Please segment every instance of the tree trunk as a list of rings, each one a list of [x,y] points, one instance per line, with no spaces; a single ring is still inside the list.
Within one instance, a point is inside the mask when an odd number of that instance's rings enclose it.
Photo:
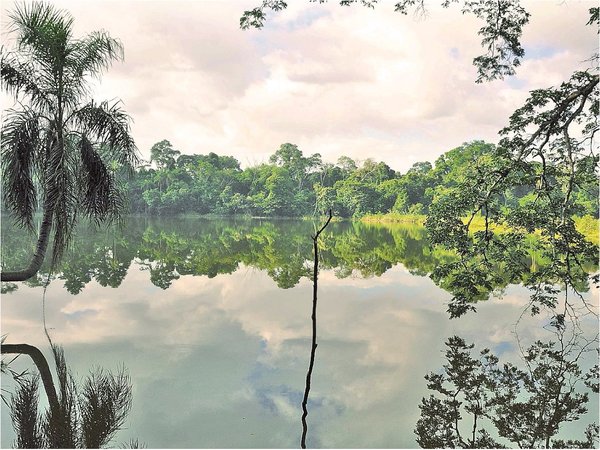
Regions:
[[[44,213],[39,233],[36,249],[30,264],[26,269],[19,271],[2,271],[0,274],[0,281],[5,282],[24,281],[34,276],[40,268],[43,262],[48,245],[51,230],[53,221],[53,209],[45,205]]]
[[[311,320],[312,320],[312,341],[309,366],[306,377],[305,391],[302,403],[302,407],[303,413],[301,419],[303,431],[301,437],[301,448],[306,449],[306,438],[308,429],[308,425],[306,420],[308,413],[307,405],[311,386],[312,371],[313,371],[317,346],[317,319],[318,267],[319,263],[318,250],[318,239],[321,233],[327,226],[330,222],[332,218],[332,210],[330,209],[328,218],[325,224],[318,230],[313,238],[313,251],[314,255],[313,278],[313,300]]]
[[[45,357],[37,347],[26,344],[2,344],[1,347],[0,353],[5,354],[25,354],[31,357],[37,368],[40,374],[49,403],[51,411],[59,411],[59,403],[51,372],[49,366]]]

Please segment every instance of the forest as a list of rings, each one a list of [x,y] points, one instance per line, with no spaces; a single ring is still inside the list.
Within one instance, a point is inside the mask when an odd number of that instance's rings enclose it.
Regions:
[[[468,143],[444,153],[434,162],[417,162],[404,174],[394,170],[385,163],[371,158],[358,162],[344,155],[334,163],[324,162],[318,152],[307,157],[295,144],[285,143],[270,156],[269,162],[243,169],[235,157],[218,155],[212,151],[207,154],[191,154],[175,149],[167,139],[152,145],[150,164],[141,165],[124,183],[125,197],[130,201],[131,212],[155,215],[190,214],[209,215],[247,215],[257,217],[302,217],[319,215],[331,208],[335,217],[356,218],[376,214],[425,215],[436,197],[443,196],[448,189],[461,184],[472,170],[491,158],[495,150],[494,144],[477,141]],[[577,182],[573,189],[574,213],[578,216],[591,216],[598,219],[598,190],[594,170],[598,157],[586,156],[577,163],[589,174]],[[498,201],[508,210],[526,203],[535,196],[536,180],[543,167],[540,163],[533,166],[529,179],[498,194]],[[556,183],[556,176],[552,175],[552,182]]]

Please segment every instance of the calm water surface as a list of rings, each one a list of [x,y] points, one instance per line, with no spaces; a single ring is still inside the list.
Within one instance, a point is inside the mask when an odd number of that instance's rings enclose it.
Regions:
[[[67,360],[77,379],[85,376],[93,365],[115,370],[123,363],[132,377],[134,406],[114,445],[136,438],[151,448],[158,447],[299,447],[301,428],[301,404],[310,353],[312,288],[310,277],[313,223],[293,221],[224,221],[129,218],[121,232],[81,229],[57,276],[47,287],[45,317],[53,341],[64,346]],[[412,226],[386,227],[334,222],[325,233],[319,282],[318,345],[309,403],[308,447],[416,447],[414,429],[422,396],[428,395],[424,374],[441,369],[445,340],[456,333],[479,348],[488,347],[504,361],[519,361],[514,327],[528,299],[528,291],[521,286],[507,286],[494,299],[479,303],[477,313],[449,321],[445,303],[452,297],[426,277],[435,265],[453,258],[449,253],[431,251],[424,242],[424,229]],[[19,283],[14,291],[2,296],[1,328],[9,343],[27,343],[38,346],[50,357],[42,323],[42,286]],[[19,266],[29,252],[23,236],[15,233],[6,219],[2,224],[3,264]],[[523,318],[516,329],[523,341],[552,338],[544,328],[548,317]],[[14,437],[7,407],[2,404],[2,447],[11,447]],[[589,403],[591,420],[599,415],[597,397]],[[577,430],[578,438],[585,425],[571,424],[564,431]],[[597,330],[597,321],[589,319],[583,326]],[[17,361],[14,368],[29,367],[24,357]],[[584,295],[597,305],[596,290]],[[3,378],[2,387],[11,389],[10,379]]]

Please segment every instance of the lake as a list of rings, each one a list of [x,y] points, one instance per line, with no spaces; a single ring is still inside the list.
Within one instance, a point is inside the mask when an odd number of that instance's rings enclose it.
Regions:
[[[302,403],[311,348],[312,268],[312,238],[316,226],[310,221],[222,220],[128,217],[121,230],[98,230],[82,226],[46,293],[44,309],[42,277],[37,282],[17,283],[2,296],[1,328],[9,343],[31,343],[50,355],[42,316],[54,342],[64,346],[67,361],[76,378],[83,378],[94,365],[113,370],[124,364],[133,382],[133,409],[112,444],[118,445],[134,437],[149,447],[268,448],[300,447]],[[521,315],[529,300],[529,290],[517,285],[499,286],[490,300],[478,302],[476,312],[451,321],[446,310],[450,296],[427,276],[436,265],[452,260],[452,253],[428,248],[424,228],[414,225],[387,226],[335,221],[323,232],[318,311],[318,343],[308,406],[308,447],[416,448],[414,429],[420,414],[420,398],[430,395],[423,375],[442,369],[446,340],[456,334],[475,344],[477,350],[487,347],[503,361],[520,362],[516,332],[523,343],[551,339],[549,315]],[[2,223],[3,263],[6,267],[23,265],[33,245],[5,219]],[[561,435],[580,438],[587,423],[598,417],[598,395],[592,397],[586,417],[561,428]],[[7,407],[2,404],[2,447],[10,447],[15,439]],[[596,317],[584,317],[581,328],[593,334],[598,327]],[[593,287],[582,295],[597,309],[598,290]],[[15,370],[32,367],[25,356],[12,363]],[[595,362],[593,352],[581,361],[585,370]],[[1,387],[12,390],[12,379],[3,376]]]

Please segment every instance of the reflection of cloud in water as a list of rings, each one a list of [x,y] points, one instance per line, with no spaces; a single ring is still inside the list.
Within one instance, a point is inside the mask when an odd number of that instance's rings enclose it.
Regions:
[[[280,290],[265,273],[243,267],[231,275],[219,275],[213,278],[182,276],[166,292],[148,284],[149,273],[132,269],[119,289],[103,288],[92,281],[81,295],[71,296],[57,282],[48,287],[46,319],[54,340],[65,345],[66,354],[76,371],[84,374],[93,363],[111,368],[122,361],[130,370],[134,384],[134,405],[127,429],[121,433],[116,442],[134,436],[154,447],[296,447],[299,441],[301,396],[310,348],[311,281],[303,278],[295,288]],[[375,279],[337,279],[332,271],[323,271],[320,277],[318,320],[318,349],[309,404],[309,444],[330,447],[415,447],[412,429],[419,415],[418,404],[425,392],[424,373],[441,368],[444,340],[455,333],[514,361],[517,357],[512,330],[528,294],[520,287],[508,287],[502,299],[479,303],[479,313],[449,321],[444,302],[450,298],[427,278],[411,276],[399,265]],[[2,299],[2,327],[10,342],[26,342],[46,348],[41,321],[41,289],[23,287]],[[520,328],[526,341],[550,336],[526,316]],[[3,433],[2,446],[11,445],[11,433]],[[7,413],[2,415],[2,431],[9,430]],[[592,403],[590,414],[597,414],[597,405]]]

